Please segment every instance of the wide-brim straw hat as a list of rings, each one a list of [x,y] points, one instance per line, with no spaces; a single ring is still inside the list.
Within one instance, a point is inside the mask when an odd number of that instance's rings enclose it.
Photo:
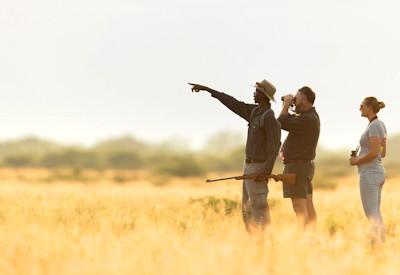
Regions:
[[[276,91],[276,90],[275,86],[266,80],[265,79],[260,82],[256,82],[255,87],[261,91],[271,100],[275,102],[276,102],[274,95],[275,95]]]

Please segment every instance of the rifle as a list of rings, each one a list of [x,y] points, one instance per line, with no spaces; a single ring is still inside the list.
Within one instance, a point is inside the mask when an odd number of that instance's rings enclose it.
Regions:
[[[295,184],[296,180],[296,174],[290,173],[288,174],[279,174],[275,175],[273,174],[265,176],[264,180],[271,178],[275,180],[276,181],[281,181],[288,184]],[[211,179],[207,179],[206,181],[207,183],[212,182],[227,180],[232,179],[238,180],[249,179],[254,179],[259,175],[257,174],[253,174],[249,175],[244,175],[228,177],[223,178]]]

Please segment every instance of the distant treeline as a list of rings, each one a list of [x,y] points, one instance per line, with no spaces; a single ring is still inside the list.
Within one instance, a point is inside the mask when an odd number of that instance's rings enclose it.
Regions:
[[[198,152],[194,152],[186,148],[184,142],[180,141],[171,141],[158,144],[153,144],[140,141],[130,136],[125,136],[108,140],[97,144],[89,148],[81,146],[68,146],[45,140],[34,137],[29,137],[17,140],[9,141],[0,143],[0,165],[4,167],[35,167],[58,168],[79,168],[102,169],[151,169],[156,172],[184,176],[201,175],[210,170],[234,170],[241,166],[242,158],[242,153],[241,138],[237,139],[235,146],[231,145],[228,149],[226,144],[219,148],[223,150],[216,154],[212,151],[213,143],[211,140],[209,148]],[[228,138],[237,137],[230,134]]]
[[[243,164],[244,147],[243,143],[244,139],[240,134],[228,132],[222,132],[211,137],[202,150],[193,151],[184,146],[184,142],[176,141],[171,141],[160,144],[153,144],[138,140],[130,136],[125,136],[101,142],[89,148],[80,146],[66,146],[49,141],[32,137],[0,143],[0,162],[2,167],[28,167],[109,169],[150,169],[156,173],[180,176],[200,176],[210,171],[239,171]],[[348,165],[348,152],[335,152],[319,149],[317,161],[318,166],[327,176],[342,175],[350,172],[354,169]],[[387,167],[392,171],[397,171],[400,167],[400,135],[389,139]],[[283,168],[277,161],[276,170]]]

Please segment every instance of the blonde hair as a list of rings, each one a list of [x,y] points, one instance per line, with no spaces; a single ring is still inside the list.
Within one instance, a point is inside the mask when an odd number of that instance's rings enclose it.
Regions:
[[[375,114],[376,113],[377,113],[386,106],[384,102],[376,100],[378,99],[374,97],[366,97],[364,100],[365,104],[370,107],[371,107]]]

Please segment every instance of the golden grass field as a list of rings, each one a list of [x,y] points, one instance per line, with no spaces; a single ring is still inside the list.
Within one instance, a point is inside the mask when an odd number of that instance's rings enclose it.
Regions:
[[[315,190],[315,203],[319,216],[317,228],[303,232],[297,229],[295,218],[289,201],[282,199],[280,184],[271,182],[269,198],[273,224],[263,243],[246,233],[242,224],[239,204],[241,188],[241,182],[230,181],[222,183],[205,184],[202,179],[172,179],[165,185],[152,185],[153,178],[137,176],[123,184],[111,183],[105,175],[103,180],[82,183],[61,181],[49,183],[41,181],[48,171],[24,171],[2,170],[0,174],[0,274],[255,274],[400,274],[400,236],[399,232],[400,212],[400,179],[389,179],[385,184],[383,196],[383,214],[387,229],[387,241],[382,245],[371,249],[367,240],[368,225],[361,208],[356,177],[337,179],[339,186],[336,190]]]

